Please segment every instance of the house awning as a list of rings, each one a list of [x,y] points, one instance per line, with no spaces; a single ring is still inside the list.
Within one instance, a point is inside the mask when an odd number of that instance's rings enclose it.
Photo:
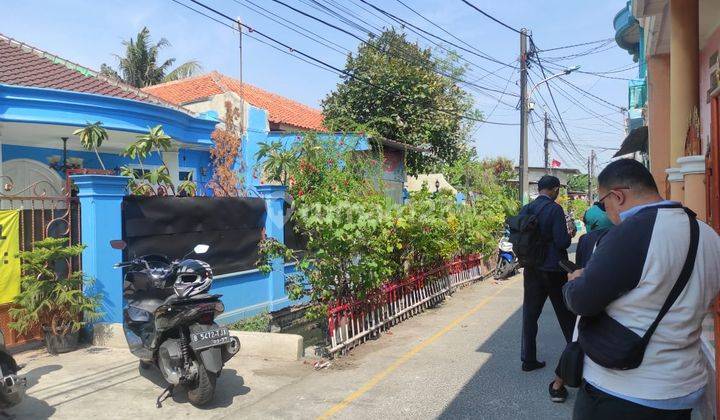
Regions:
[[[617,157],[637,152],[648,153],[648,126],[641,126],[631,131],[623,141],[619,150],[615,153],[613,157]]]

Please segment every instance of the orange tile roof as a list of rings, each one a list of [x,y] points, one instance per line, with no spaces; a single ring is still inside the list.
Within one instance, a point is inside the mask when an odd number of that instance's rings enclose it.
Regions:
[[[200,99],[230,91],[239,95],[252,105],[267,110],[270,122],[289,125],[308,130],[326,131],[321,111],[284,97],[267,91],[213,71],[207,74],[143,88],[143,91],[178,105],[194,102]]]
[[[175,105],[131,86],[104,76],[90,69],[24,43],[0,34],[0,84],[57,89],[110,96],[152,103],[175,108]],[[183,111],[192,114],[184,108],[178,108]]]

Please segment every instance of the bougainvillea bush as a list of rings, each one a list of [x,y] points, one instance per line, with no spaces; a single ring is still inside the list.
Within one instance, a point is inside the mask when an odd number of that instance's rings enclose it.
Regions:
[[[489,255],[494,251],[507,211],[507,204],[501,197],[481,196],[470,205],[457,204],[454,197],[446,192],[431,193],[426,189],[412,194],[406,204],[394,204],[384,195],[380,151],[358,153],[343,140],[322,139],[313,134],[298,137],[292,145],[268,144],[261,148],[257,158],[263,162],[265,179],[287,184],[297,230],[307,239],[307,247],[301,258],[294,255],[300,275],[288,279],[288,289],[291,300],[309,296],[313,306],[309,316],[324,316],[329,305],[350,300],[363,300],[385,282],[400,280],[410,273],[429,269],[457,256],[478,253]],[[277,257],[289,259],[293,253],[275,246],[261,247],[261,265],[266,268],[270,258]]]

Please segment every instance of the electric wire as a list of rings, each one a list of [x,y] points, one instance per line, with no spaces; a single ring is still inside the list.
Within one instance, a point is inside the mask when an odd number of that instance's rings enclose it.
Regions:
[[[412,65],[417,65],[420,63],[414,62],[406,58],[394,55],[387,51],[384,51],[376,46],[372,43],[367,41],[354,33],[299,9],[296,8],[280,0],[271,0],[274,2],[281,5],[295,12],[341,32],[352,37],[371,48],[381,53],[391,57],[403,60]],[[435,68],[434,72],[457,82],[480,89],[496,93],[503,93],[498,89],[496,89],[474,83],[436,69]],[[194,2],[196,0],[189,0]]]
[[[563,49],[567,49],[572,48],[589,45],[600,43],[604,43],[608,41],[614,41],[614,38],[606,38],[604,39],[575,44],[567,45],[556,47],[545,49],[538,50],[538,52],[542,52],[553,51]]]
[[[480,8],[466,0],[460,0],[464,3],[477,11],[486,17],[490,19],[504,27],[519,34],[523,33],[519,30],[494,17]]]
[[[347,71],[308,54],[289,45],[246,24],[237,21],[228,15],[213,8],[197,0],[189,0],[189,1],[226,19],[248,30],[247,36],[253,39],[258,39],[251,34],[256,34],[286,49],[285,52],[294,57],[298,58],[295,53],[319,66],[323,66],[327,69],[351,79],[356,80],[367,85],[396,97],[406,98],[406,96],[377,85]],[[452,116],[478,122],[484,122],[487,124],[510,126],[516,126],[519,124],[493,121],[485,121],[482,119],[436,107],[430,107],[430,109]],[[237,27],[219,21],[177,0],[170,0],[202,15],[222,24],[227,27],[235,31],[239,31]]]
[[[567,80],[560,78],[560,81],[566,84],[583,95],[589,98],[595,99],[595,102],[608,108],[616,110],[619,112],[625,108],[625,107],[614,104],[605,99],[602,98],[572,83]]]
[[[280,25],[289,25],[298,29],[288,28],[288,29],[316,42],[324,46],[342,54],[346,54],[350,52],[350,50],[341,45],[330,40],[279,15],[250,0],[232,0],[236,3],[251,10]],[[248,3],[244,5],[242,2]],[[314,35],[316,39],[312,39]]]
[[[413,24],[408,21],[378,7],[366,0],[358,0],[361,2],[402,24],[421,32],[426,35],[432,37],[461,50],[487,60],[512,68],[510,64],[505,63],[480,51],[475,48],[476,51],[469,49],[423,29]]]

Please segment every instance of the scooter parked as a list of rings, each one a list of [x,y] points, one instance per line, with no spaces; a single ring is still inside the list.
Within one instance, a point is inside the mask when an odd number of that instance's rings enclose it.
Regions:
[[[17,375],[18,371],[24,366],[19,366],[7,350],[5,346],[4,334],[0,330],[0,374],[1,378],[0,389],[0,409],[5,409],[16,405],[20,403],[24,397],[26,385],[26,378]]]
[[[194,406],[204,406],[213,400],[217,378],[225,363],[239,351],[240,343],[237,337],[231,337],[227,328],[216,325],[214,318],[225,310],[220,295],[208,293],[213,279],[211,267],[205,262],[194,259],[185,259],[189,254],[179,260],[172,260],[162,255],[147,255],[116,264],[115,268],[127,268],[123,289],[126,302],[124,309],[124,331],[131,352],[140,359],[141,368],[157,367],[170,385],[157,399],[156,405],[159,409],[163,401],[171,396],[175,386],[182,385],[187,389],[188,399]],[[199,244],[192,250],[196,254],[204,254],[210,246]],[[111,246],[116,249],[124,249],[127,245],[122,241],[112,241]]]
[[[513,251],[513,246],[509,239],[509,234],[506,232],[499,242],[498,247],[498,258],[494,275],[495,279],[499,280],[506,279],[518,273],[518,260]]]

